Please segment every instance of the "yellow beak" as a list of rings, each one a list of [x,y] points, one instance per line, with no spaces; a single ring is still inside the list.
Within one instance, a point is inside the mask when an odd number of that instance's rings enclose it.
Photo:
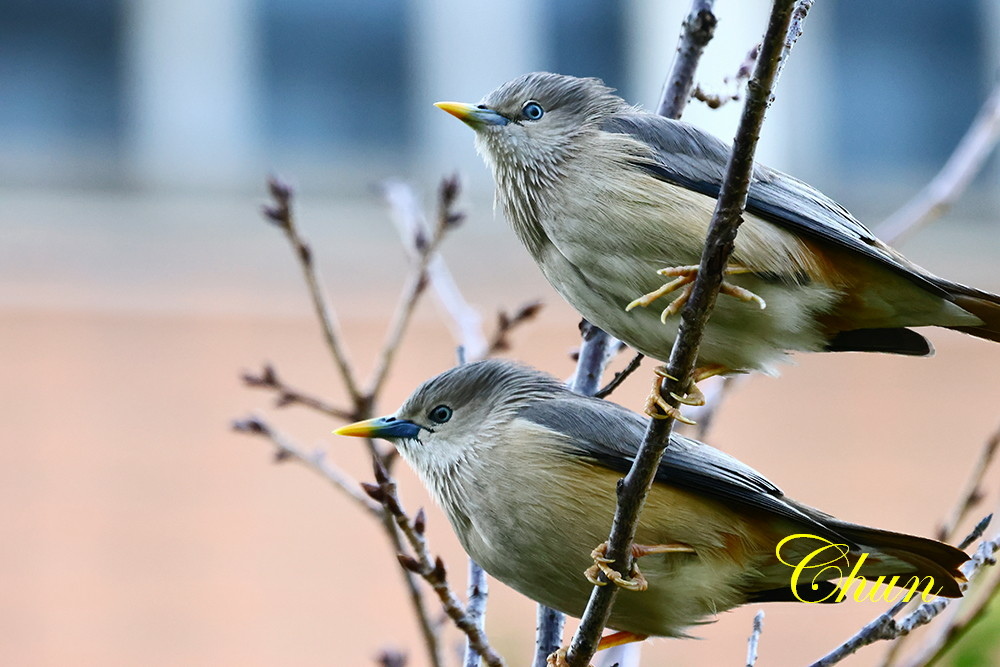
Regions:
[[[478,129],[490,125],[506,125],[510,120],[493,110],[485,107],[462,103],[445,101],[434,105],[461,120],[474,129]]]

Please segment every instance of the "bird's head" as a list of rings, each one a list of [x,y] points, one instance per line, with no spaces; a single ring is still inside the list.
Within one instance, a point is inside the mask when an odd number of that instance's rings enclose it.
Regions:
[[[574,154],[581,134],[595,130],[603,118],[629,108],[626,102],[597,78],[581,78],[544,72],[534,72],[511,80],[490,93],[477,105],[454,102],[440,102],[435,105],[460,119],[477,132],[477,148],[496,173],[529,171],[543,175],[558,170],[562,162]]]
[[[510,443],[510,439],[502,437],[507,427],[521,409],[532,402],[566,390],[556,379],[537,371],[508,361],[488,360],[458,366],[421,384],[393,415],[352,424],[336,430],[337,434],[390,440],[430,488],[441,490],[458,476],[469,475],[469,464]]]

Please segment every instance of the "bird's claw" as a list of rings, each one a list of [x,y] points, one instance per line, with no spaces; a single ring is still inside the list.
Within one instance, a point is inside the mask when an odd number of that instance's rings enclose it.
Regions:
[[[679,313],[691,296],[693,285],[699,270],[698,265],[662,268],[656,272],[662,276],[670,276],[676,278],[661,287],[634,300],[625,307],[626,312],[640,306],[647,307],[662,297],[677,290],[681,291],[675,298],[661,313],[660,320],[665,324],[668,318]],[[720,287],[720,293],[736,298],[743,301],[756,303],[763,310],[766,306],[766,302],[759,296],[749,290],[727,282],[723,281]],[[724,275],[735,275],[747,273],[751,271],[744,267],[735,266],[725,269]]]
[[[632,578],[627,578],[607,565],[613,561],[607,557],[608,542],[603,542],[590,553],[595,563],[583,573],[590,583],[603,586],[608,583],[599,579],[599,574],[603,573],[607,580],[624,589],[638,592],[646,590],[648,586],[648,582],[639,569],[637,564],[633,563],[632,568]]]

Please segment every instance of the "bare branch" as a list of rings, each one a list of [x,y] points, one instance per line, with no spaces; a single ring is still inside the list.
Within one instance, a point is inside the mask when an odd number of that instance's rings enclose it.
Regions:
[[[763,621],[765,614],[763,610],[759,610],[755,615],[753,621],[752,631],[748,639],[748,645],[746,667],[755,667],[758,657],[758,648],[763,628]]]
[[[561,648],[563,631],[565,623],[565,614],[538,603],[536,610],[536,637],[535,654],[531,667],[546,667],[549,656]]]
[[[897,243],[945,213],[965,190],[980,170],[1000,139],[1000,84],[992,92],[962,139],[939,173],[915,197],[876,228],[879,235],[886,243]]]
[[[542,308],[543,304],[540,300],[533,300],[521,304],[513,314],[508,314],[505,310],[500,310],[497,315],[497,327],[491,338],[483,356],[490,356],[499,352],[510,350],[509,335],[518,327],[532,320]]]
[[[615,374],[610,382],[593,395],[598,398],[606,398],[626,380],[634,371],[638,369],[644,356],[642,353],[636,353],[623,370]]]
[[[460,188],[457,177],[443,179],[439,191],[439,208],[436,224],[429,239],[419,232],[415,235],[413,244],[418,253],[417,258],[406,284],[401,294],[373,373],[366,395],[371,398],[378,395],[388,374],[404,334],[418,302],[428,283],[427,269],[446,233],[458,225],[463,219],[464,215],[453,210]]]
[[[368,513],[381,520],[392,545],[396,552],[400,551],[402,544],[393,518],[383,511],[383,507],[375,503],[361,491],[362,485],[327,462],[322,452],[306,453],[260,418],[253,415],[247,419],[234,421],[232,425],[236,431],[268,438],[276,449],[275,462],[295,461],[318,474],[358,503]],[[404,578],[433,667],[441,667],[442,663],[439,651],[437,632],[426,612],[422,594],[412,573],[403,571]],[[379,461],[377,453],[373,453],[373,460]]]
[[[995,576],[989,587],[984,592],[980,590],[975,602],[967,612],[964,608],[965,604],[960,606],[959,612],[966,611],[961,618],[955,617],[935,639],[923,647],[918,655],[907,662],[910,667],[928,667],[934,664],[965,636],[972,627],[986,616],[985,612],[988,605],[995,599],[1000,588],[1000,576]]]
[[[667,365],[667,374],[679,380],[667,382],[666,393],[675,408],[680,404],[669,394],[683,395],[692,374],[704,328],[721,286],[723,273],[734,246],[734,241],[746,200],[753,164],[753,155],[780,62],[789,52],[785,45],[794,6],[794,0],[775,0],[753,79],[748,83],[748,96],[707,238],[697,278],[689,301],[682,312],[680,330]],[[620,571],[630,572],[632,564],[630,546],[634,538],[638,517],[661,458],[668,444],[673,419],[652,419],[630,470],[618,487],[618,504],[608,541],[608,556]],[[596,650],[599,637],[608,620],[618,586],[594,586],[579,627],[567,652],[567,661],[571,667],[585,667]]]
[[[374,464],[377,484],[364,484],[363,487],[374,500],[378,501],[394,520],[412,549],[414,557],[401,552],[397,556],[403,569],[418,575],[428,582],[439,598],[448,616],[461,631],[465,633],[471,646],[490,667],[501,667],[505,662],[490,646],[484,633],[448,585],[446,568],[440,557],[432,560],[424,533],[424,520],[411,522],[402,507],[397,494],[395,482],[376,460]]]
[[[298,232],[291,209],[293,192],[290,186],[280,181],[274,176],[268,179],[268,188],[274,203],[263,208],[263,212],[267,219],[285,232],[286,236],[293,248],[305,278],[316,314],[320,322],[324,338],[338,368],[349,395],[354,403],[359,406],[363,404],[364,398],[357,383],[346,349],[342,341],[338,324],[333,312],[329,309],[315,268],[311,249]]]
[[[713,12],[714,0],[693,0],[691,10],[683,25],[671,71],[664,85],[657,111],[659,115],[675,119],[680,118],[689,99],[695,73],[704,48],[713,37],[717,19]]]
[[[468,562],[467,614],[470,621],[481,633],[485,633],[485,619],[488,596],[488,583],[485,571],[474,561],[470,558]],[[473,644],[471,638],[467,637],[463,667],[480,667],[481,655]]]
[[[305,406],[340,420],[352,420],[357,418],[355,414],[345,409],[334,406],[314,396],[304,393],[285,384],[280,380],[275,370],[271,364],[265,364],[259,375],[248,372],[244,372],[241,377],[244,383],[250,387],[270,389],[278,394],[275,400],[275,407],[281,408],[296,404]]]
[[[426,272],[432,289],[447,314],[456,338],[466,349],[471,360],[486,357],[488,344],[483,331],[482,317],[465,299],[451,274],[444,259],[440,254],[436,254],[428,263]],[[417,240],[428,238],[432,233],[417,196],[410,185],[397,181],[390,181],[383,184],[383,193],[390,207],[392,219],[412,261],[416,263],[420,255]],[[454,184],[447,192],[453,199],[457,193],[457,180],[453,178],[448,181]],[[462,218],[452,218],[450,226],[455,226]],[[461,215],[451,212],[453,216]]]
[[[238,432],[265,437],[275,446],[275,462],[295,461],[323,477],[336,488],[344,493],[376,518],[381,518],[383,514],[381,507],[373,502],[362,493],[360,483],[328,462],[323,452],[319,450],[308,453],[294,444],[285,436],[271,427],[266,421],[259,417],[252,416],[242,420],[237,420],[232,423],[232,428]]]

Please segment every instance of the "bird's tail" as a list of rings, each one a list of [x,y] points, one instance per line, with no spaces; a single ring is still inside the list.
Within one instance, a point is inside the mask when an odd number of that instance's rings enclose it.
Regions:
[[[954,303],[983,321],[983,326],[953,326],[948,328],[992,341],[1000,342],[1000,296],[963,285],[939,279],[936,284],[947,291]]]
[[[912,575],[903,577],[897,585],[908,586],[914,575],[920,580],[931,577],[933,594],[948,597],[962,597],[961,585],[967,581],[959,566],[969,560],[969,556],[955,547],[935,540],[862,526],[828,518],[824,523],[831,529],[856,543],[862,551],[869,554],[860,572],[863,576],[872,577],[898,575]],[[910,566],[901,572],[900,563]]]
[[[888,595],[887,588],[877,592],[881,585],[910,588],[911,593],[926,593],[947,597],[963,596],[962,585],[968,580],[958,567],[970,559],[967,554],[955,547],[935,540],[868,527],[840,520],[818,510],[786,498],[787,502],[812,520],[817,534],[793,534],[786,537],[787,545],[778,544],[775,561],[763,567],[763,576],[760,589],[749,596],[749,601],[791,601],[838,602],[851,593],[857,600],[859,594]],[[801,571],[791,581],[789,566]],[[827,576],[839,579],[839,584],[824,580]],[[803,584],[801,577],[810,578],[809,585]]]

